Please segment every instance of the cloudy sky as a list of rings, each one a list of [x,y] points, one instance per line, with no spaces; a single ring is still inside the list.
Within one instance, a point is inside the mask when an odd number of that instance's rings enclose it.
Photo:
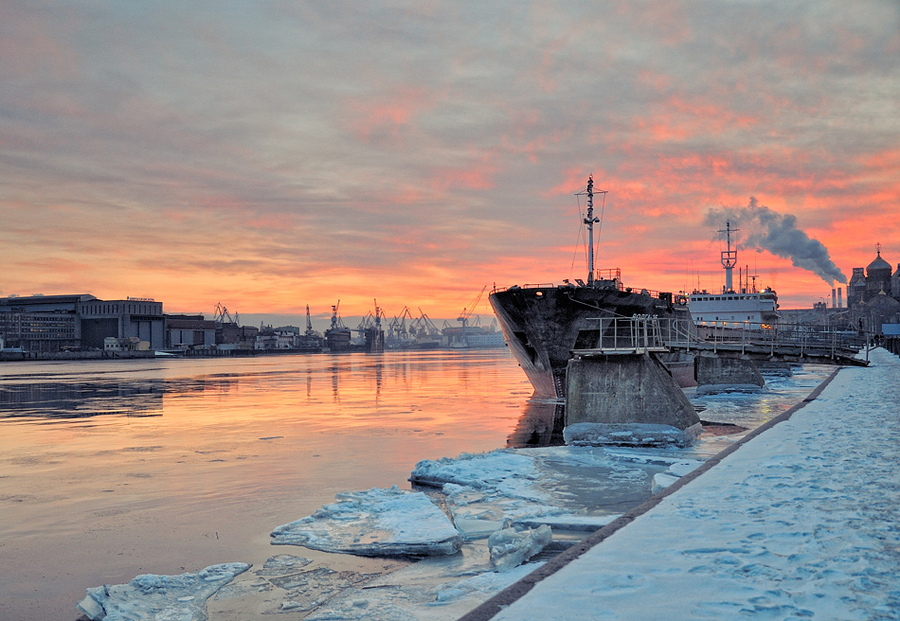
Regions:
[[[154,297],[170,312],[212,312],[218,302],[243,315],[327,314],[339,298],[344,315],[363,315],[379,303],[390,318],[406,306],[434,317],[454,317],[486,287],[585,278],[582,190],[590,173],[607,195],[594,203],[602,217],[596,267],[621,267],[626,284],[660,290],[717,289],[724,283],[717,232],[731,218],[740,250],[738,262],[778,291],[783,308],[803,308],[830,296],[831,287],[874,258],[878,242],[891,265],[900,263],[900,9],[897,0],[592,2],[268,1],[177,2],[0,0],[0,296],[89,292],[101,298]]]

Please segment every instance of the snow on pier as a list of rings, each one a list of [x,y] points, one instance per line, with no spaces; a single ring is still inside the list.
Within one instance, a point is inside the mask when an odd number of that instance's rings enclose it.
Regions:
[[[871,351],[871,368],[844,368],[820,395],[788,418],[753,438],[715,466],[612,534],[597,532],[598,543],[573,560],[537,570],[546,574],[530,577],[464,617],[470,621],[492,618],[496,621],[584,617],[581,611],[589,611],[592,619],[723,619],[749,616],[761,618],[900,619],[900,585],[897,580],[900,549],[900,360],[883,349]]]

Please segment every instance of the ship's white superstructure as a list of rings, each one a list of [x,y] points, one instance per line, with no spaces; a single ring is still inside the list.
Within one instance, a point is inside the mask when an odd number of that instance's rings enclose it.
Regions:
[[[755,292],[735,291],[712,294],[705,291],[695,291],[688,298],[688,305],[695,325],[715,325],[731,327],[746,327],[750,329],[760,329],[764,326],[773,324],[777,319],[777,297],[774,291],[767,289]]]
[[[725,270],[725,285],[720,293],[712,293],[705,290],[693,292],[687,296],[688,306],[695,325],[741,328],[758,330],[770,327],[777,321],[777,296],[774,290],[768,288],[758,291],[755,285],[755,277],[752,285],[740,278],[737,290],[733,287],[733,269],[737,263],[737,250],[732,250],[730,238],[732,232],[738,229],[730,229],[730,222],[726,222],[726,229],[719,232],[726,233],[727,249],[721,252],[721,262]]]

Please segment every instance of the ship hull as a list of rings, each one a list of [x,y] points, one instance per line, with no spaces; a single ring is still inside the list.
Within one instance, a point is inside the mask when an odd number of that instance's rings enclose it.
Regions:
[[[492,292],[489,298],[508,345],[539,396],[564,399],[566,392],[566,369],[575,349],[596,348],[598,319],[641,315],[684,320],[690,324],[690,314],[685,306],[673,303],[669,296],[653,297],[645,292],[624,291],[614,287],[545,286],[541,287],[513,288]],[[688,385],[693,380],[692,365],[685,360],[673,361],[670,370],[680,385]]]

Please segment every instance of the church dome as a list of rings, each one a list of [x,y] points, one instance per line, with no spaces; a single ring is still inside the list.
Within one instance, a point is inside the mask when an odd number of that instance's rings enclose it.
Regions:
[[[866,268],[867,274],[871,277],[874,272],[886,272],[890,275],[891,267],[889,263],[881,257],[879,249],[877,256]]]

